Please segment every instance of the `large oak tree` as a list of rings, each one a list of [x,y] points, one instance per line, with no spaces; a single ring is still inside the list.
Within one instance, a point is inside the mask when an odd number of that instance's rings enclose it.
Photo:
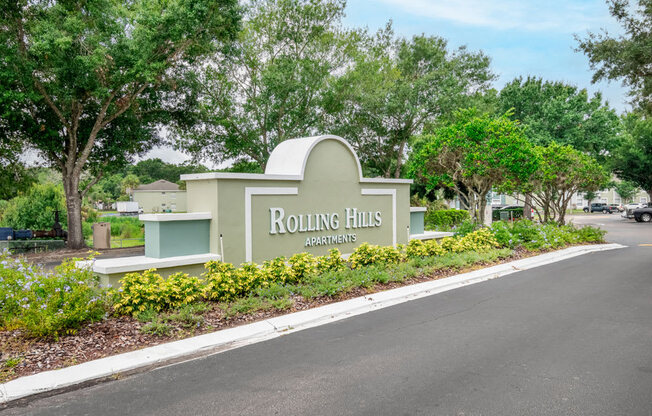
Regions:
[[[156,124],[183,114],[185,99],[189,94],[181,85],[188,67],[201,57],[232,39],[237,32],[239,23],[239,9],[236,0],[139,0],[133,1],[111,0],[14,0],[5,2],[0,14],[0,79],[3,83],[2,113],[11,135],[1,137],[3,141],[21,140],[36,150],[62,174],[68,217],[68,246],[76,248],[84,246],[81,221],[81,204],[83,196],[107,168],[126,163],[136,154],[146,151],[157,141]],[[93,179],[82,185],[82,176],[89,173]]]

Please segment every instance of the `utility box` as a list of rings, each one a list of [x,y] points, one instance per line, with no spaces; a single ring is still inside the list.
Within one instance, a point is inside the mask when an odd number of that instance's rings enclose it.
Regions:
[[[111,248],[111,230],[109,222],[103,222],[99,223],[94,223],[92,227],[93,233],[93,249],[106,249]]]

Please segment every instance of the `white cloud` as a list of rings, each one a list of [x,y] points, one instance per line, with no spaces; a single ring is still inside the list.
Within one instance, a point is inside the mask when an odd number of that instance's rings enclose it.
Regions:
[[[473,0],[379,0],[383,3],[400,8],[409,13],[419,16],[450,21],[458,24],[507,30],[517,29],[531,31],[551,31],[565,33],[575,33],[589,29],[595,31],[607,25],[609,17],[607,8],[602,0],[598,0],[592,4],[579,4],[561,0],[551,1],[503,0],[499,1]]]

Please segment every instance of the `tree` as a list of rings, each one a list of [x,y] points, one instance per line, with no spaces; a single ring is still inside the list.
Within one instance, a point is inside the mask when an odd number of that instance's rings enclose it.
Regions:
[[[50,183],[33,185],[26,194],[16,197],[9,201],[2,215],[2,225],[16,229],[48,230],[53,227],[55,216],[55,211],[57,210],[64,214],[66,209],[63,191],[60,185],[55,185]],[[61,225],[66,226],[66,220],[65,215],[61,215]]]
[[[515,188],[521,193],[529,196],[536,204],[535,209],[541,222],[557,221],[564,225],[566,211],[573,195],[578,192],[596,191],[606,186],[609,180],[608,174],[594,158],[567,145],[563,145],[553,142],[547,146],[537,146],[534,151],[541,162],[528,181]]]
[[[584,40],[576,36],[579,45],[578,50],[583,52],[588,56],[591,67],[594,71],[593,82],[605,79],[611,80],[620,79],[630,87],[630,95],[634,98],[634,102],[649,114],[652,114],[652,2],[648,0],[637,0],[638,8],[632,8],[628,0],[607,0],[611,13],[624,28],[625,34],[614,38],[609,35],[605,29],[601,34],[590,33]]]
[[[465,195],[469,201],[469,212],[472,218],[480,222],[484,222],[484,210],[486,206],[488,193],[495,187],[500,185],[515,187],[529,179],[537,168],[538,160],[520,126],[506,115],[499,117],[492,117],[486,114],[479,116],[473,109],[457,112],[455,123],[438,129],[434,134],[421,137],[416,143],[408,163],[408,176],[426,185],[428,189],[443,185],[455,189],[459,195]]]
[[[201,91],[198,99],[201,104],[197,116],[202,122],[189,129],[177,129],[176,146],[190,153],[197,159],[204,159],[219,163],[231,159],[256,162],[264,169],[271,151],[284,140],[309,135],[317,130],[321,105],[328,78],[343,64],[342,51],[346,46],[347,33],[341,28],[345,2],[341,0],[254,0],[246,8],[244,26],[233,48],[233,54],[218,53],[209,60],[197,80]]]
[[[500,91],[499,100],[501,113],[513,109],[513,119],[518,120],[525,127],[526,135],[533,144],[546,146],[553,142],[571,146],[578,150],[585,152],[603,162],[616,145],[619,126],[618,116],[602,99],[599,93],[590,96],[586,90],[561,82],[545,81],[540,78],[529,77],[524,80],[520,76],[509,83]]]
[[[639,186],[635,183],[631,181],[626,180],[622,181],[616,181],[613,185],[616,191],[621,198],[621,203],[625,204],[633,199],[639,191]]]
[[[620,145],[614,152],[612,167],[615,174],[621,179],[632,181],[652,196],[652,120],[645,118],[639,114],[631,113],[623,116],[623,122],[625,133]]]
[[[368,174],[389,177],[400,177],[404,157],[407,153],[410,138],[423,132],[423,127],[436,121],[438,117],[465,106],[465,101],[487,89],[494,76],[489,70],[490,59],[481,52],[469,52],[464,46],[450,52],[445,39],[422,35],[407,39],[397,39],[389,25],[373,37],[366,35],[360,39],[349,70],[334,81],[328,96],[324,129],[347,138],[356,149]]]
[[[122,179],[121,184],[121,190],[123,194],[130,196],[132,195],[134,190],[141,184],[140,180],[137,176],[133,174],[129,174]]]
[[[157,142],[156,128],[159,123],[178,117],[181,122],[192,94],[183,87],[189,67],[201,57],[233,38],[238,28],[239,8],[235,0],[181,0],[170,2],[143,0],[125,2],[114,0],[78,1],[13,0],[4,3],[0,18],[0,88],[11,93],[2,97],[3,115],[8,114],[6,130],[12,133],[2,141],[19,139],[39,151],[42,157],[61,172],[67,207],[69,247],[76,248],[84,246],[82,231],[81,206],[83,197],[104,172],[125,164],[136,154],[141,154]],[[88,171],[94,178],[82,187],[82,175]]]

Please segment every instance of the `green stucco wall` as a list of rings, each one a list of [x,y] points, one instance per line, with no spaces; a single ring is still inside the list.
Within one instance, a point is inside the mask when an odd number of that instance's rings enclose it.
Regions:
[[[396,243],[406,244],[408,240],[408,227],[410,223],[409,191],[410,185],[404,182],[370,183],[360,179],[355,155],[343,144],[336,140],[324,140],[317,143],[308,157],[303,180],[225,179],[187,180],[188,212],[211,212],[212,218],[210,228],[209,247],[211,253],[220,254],[219,237],[222,233],[224,245],[224,261],[236,264],[246,261],[246,241],[245,224],[247,220],[245,205],[246,188],[257,191],[278,188],[297,188],[298,195],[251,195],[251,227],[252,261],[259,262],[282,255],[286,256],[305,251],[318,255],[326,254],[330,248],[338,248],[344,254],[350,253],[363,242],[385,245],[393,245],[393,204],[391,195],[366,195],[362,192],[395,192]],[[270,234],[270,207],[283,208],[286,216],[334,213],[339,215],[340,229],[297,233]],[[382,224],[377,227],[345,229],[345,207],[367,212],[381,211]],[[356,234],[356,241],[305,247],[306,238],[316,237],[320,238],[340,234]]]
[[[209,220],[186,220],[182,221],[145,221],[145,257],[161,258],[208,253],[209,249],[210,227]]]

